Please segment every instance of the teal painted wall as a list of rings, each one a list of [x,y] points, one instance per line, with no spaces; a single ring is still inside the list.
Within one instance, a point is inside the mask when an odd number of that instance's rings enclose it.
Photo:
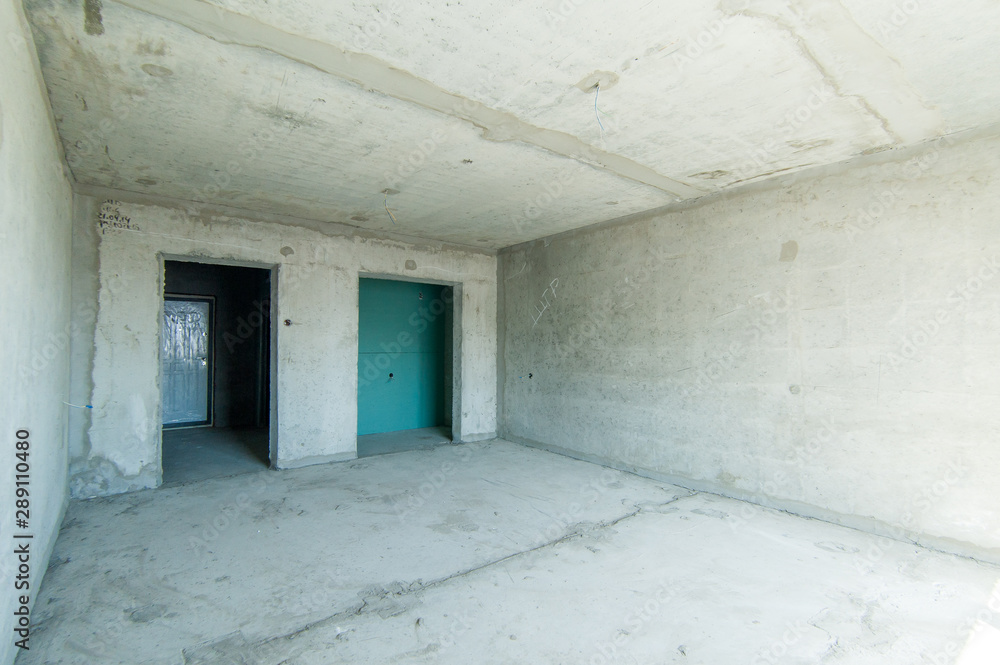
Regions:
[[[359,285],[358,435],[448,425],[450,405],[445,403],[445,379],[450,360],[446,342],[446,311],[451,308],[450,289],[442,286],[397,281],[362,278]]]

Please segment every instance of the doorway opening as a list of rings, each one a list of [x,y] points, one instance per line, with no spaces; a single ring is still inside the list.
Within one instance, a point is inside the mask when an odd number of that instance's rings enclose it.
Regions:
[[[431,447],[452,441],[454,358],[454,286],[410,282],[387,279],[359,278],[358,393],[358,457]]]
[[[163,484],[174,484],[260,470],[270,465],[271,371],[271,271],[267,269],[168,260],[164,262],[163,316],[161,330],[162,464]]]

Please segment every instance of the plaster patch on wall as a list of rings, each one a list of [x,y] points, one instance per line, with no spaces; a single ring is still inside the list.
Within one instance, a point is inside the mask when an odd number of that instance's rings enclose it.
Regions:
[[[147,74],[154,77],[167,77],[172,76],[174,72],[169,68],[150,63],[145,63],[140,68]]]
[[[779,260],[782,262],[793,262],[797,256],[798,250],[798,245],[796,241],[792,240],[787,242],[782,245],[781,252]]]
[[[598,87],[603,90],[609,89],[615,86],[619,80],[618,74],[608,71],[595,71],[587,76],[575,85],[576,87],[585,93],[593,93]]]
[[[106,459],[99,457],[94,457],[86,460],[83,466],[70,469],[70,477],[69,486],[71,497],[83,499],[120,493],[157,486],[157,474],[155,466],[151,464],[142,467],[136,476],[126,476],[122,474],[117,466]]]

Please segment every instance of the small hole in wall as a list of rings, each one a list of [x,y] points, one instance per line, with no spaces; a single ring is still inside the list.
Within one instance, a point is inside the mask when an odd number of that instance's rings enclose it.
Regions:
[[[422,292],[418,292],[418,299],[423,300],[423,294]]]
[[[390,379],[394,378],[394,374],[393,373],[389,373],[389,377]]]

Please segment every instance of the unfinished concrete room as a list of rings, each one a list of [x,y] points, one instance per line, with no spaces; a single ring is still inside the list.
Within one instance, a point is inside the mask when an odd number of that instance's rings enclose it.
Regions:
[[[0,665],[146,665],[390,663],[993,665],[1000,662],[1000,7],[996,0],[619,0],[413,0],[0,0],[0,429],[6,442],[0,451]]]

